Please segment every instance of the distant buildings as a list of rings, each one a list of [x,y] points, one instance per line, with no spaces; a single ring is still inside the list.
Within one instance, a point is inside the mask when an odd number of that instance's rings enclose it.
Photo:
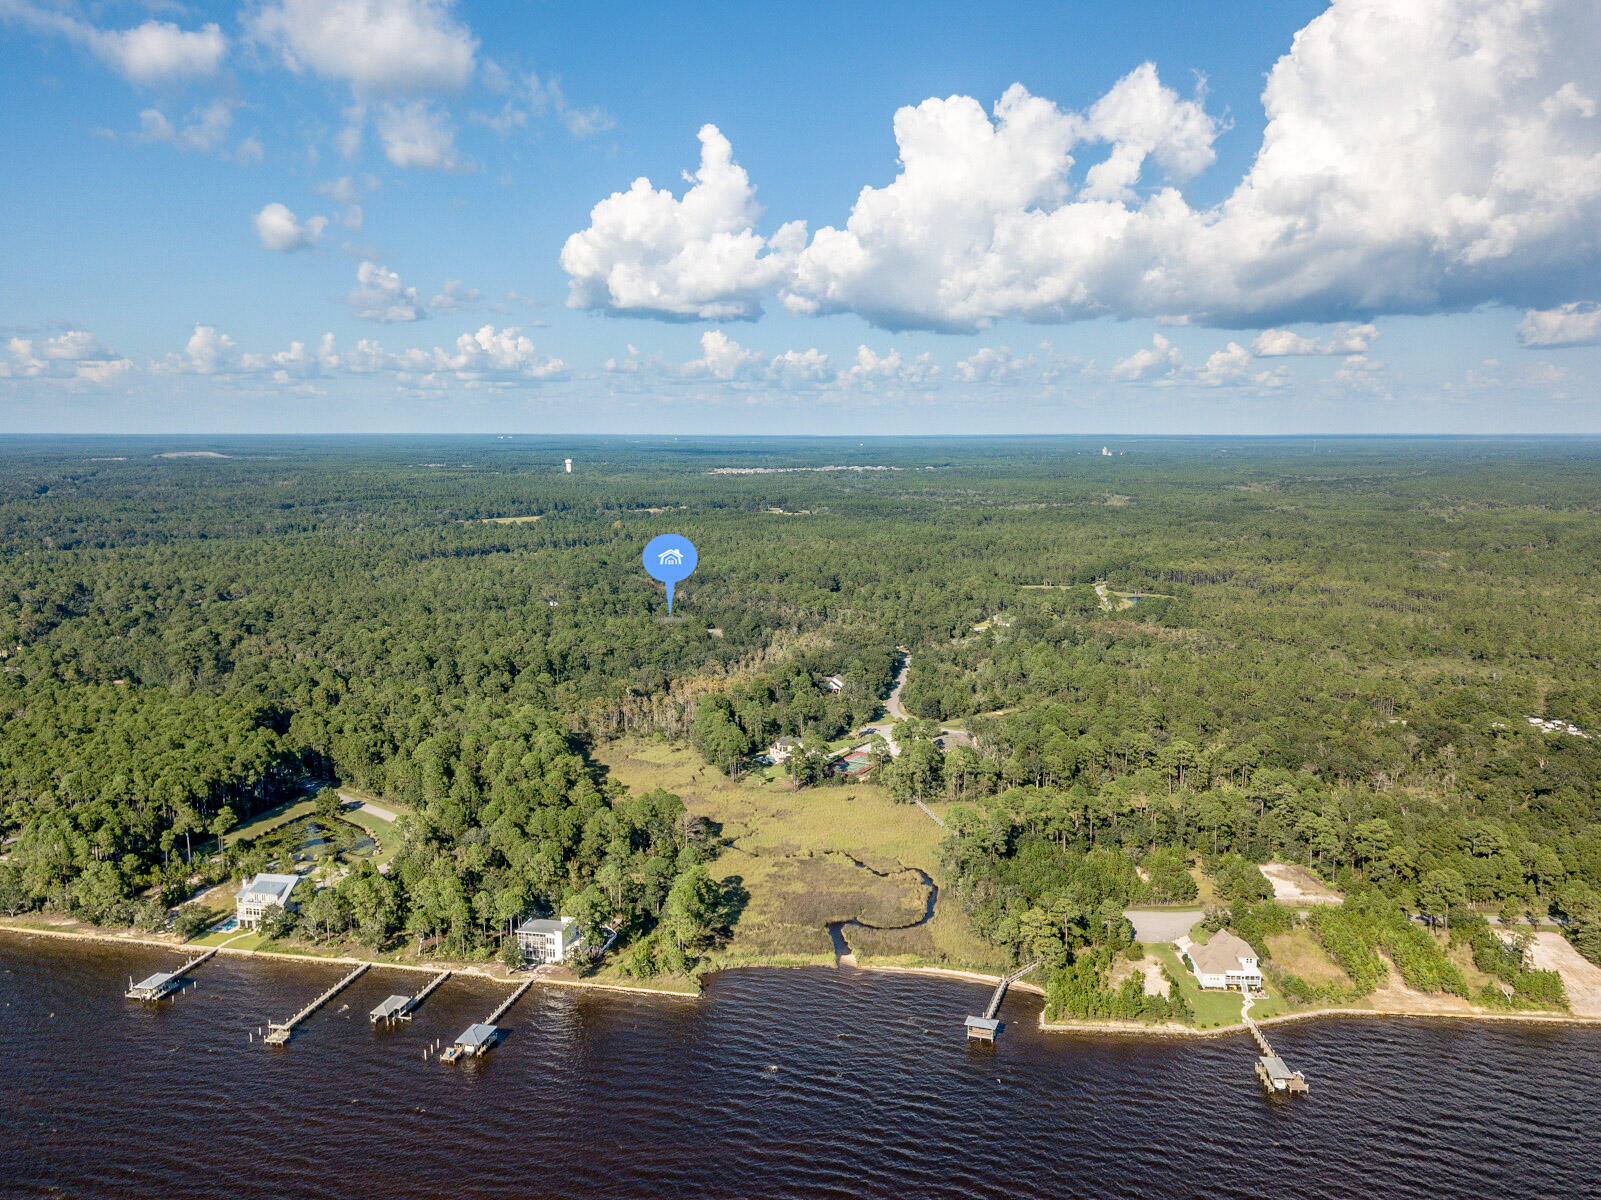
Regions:
[[[301,878],[295,875],[261,873],[246,881],[236,896],[236,918],[239,925],[246,928],[255,926],[268,908],[275,906],[292,911],[296,906],[290,897]]]
[[[786,761],[794,751],[800,748],[802,740],[793,736],[785,736],[778,739],[768,748],[767,755],[773,763],[780,763]]]
[[[1255,951],[1242,939],[1226,930],[1218,930],[1205,944],[1187,943],[1182,945],[1181,950],[1202,988],[1236,989],[1242,986],[1262,988],[1263,978]]]
[[[565,473],[571,474],[573,470],[573,458],[566,458],[564,461],[565,469]]]
[[[527,961],[535,963],[559,963],[567,960],[584,942],[575,919],[565,916],[555,920],[531,918],[523,922],[516,930],[517,941]]]

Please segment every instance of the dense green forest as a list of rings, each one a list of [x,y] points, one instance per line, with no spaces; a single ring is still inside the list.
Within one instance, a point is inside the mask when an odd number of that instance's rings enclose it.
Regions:
[[[1193,899],[1189,862],[1204,861],[1231,901],[1250,903],[1262,860],[1300,862],[1348,891],[1431,911],[1557,914],[1583,952],[1601,960],[1601,610],[1590,582],[1601,555],[1601,445],[1437,440],[1123,440],[1110,458],[1084,440],[519,439],[13,439],[0,455],[0,908],[60,908],[102,921],[177,903],[218,870],[209,839],[296,790],[335,780],[393,798],[416,813],[388,878],[360,873],[322,925],[355,927],[371,938],[431,937],[456,952],[485,952],[515,914],[576,908],[591,929],[622,920],[644,970],[679,965],[717,921],[701,867],[707,837],[670,797],[627,797],[591,758],[596,742],[632,731],[690,738],[714,764],[735,771],[776,736],[835,738],[876,715],[903,648],[912,656],[902,754],[880,771],[896,795],[967,801],[947,852],[976,927],[1022,954],[1050,949],[1064,996],[1088,962],[1127,935],[1106,914],[1128,902]],[[644,541],[665,530],[689,535],[701,556],[672,616],[638,561]],[[933,735],[952,721],[976,734],[977,747],[933,748]],[[1529,716],[1573,723],[1548,733]]]

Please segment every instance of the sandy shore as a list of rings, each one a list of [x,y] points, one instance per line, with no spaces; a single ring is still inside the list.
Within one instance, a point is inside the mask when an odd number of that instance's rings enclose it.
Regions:
[[[1581,1025],[1601,1025],[1601,1016],[1550,1012],[1507,1012],[1479,1009],[1441,1009],[1377,1006],[1324,1008],[1283,1014],[1256,1020],[1259,1027],[1324,1018],[1393,1017]],[[505,984],[520,982],[518,978],[480,963],[411,964],[348,956],[326,956],[288,951],[237,948],[217,947],[220,954],[321,964],[366,965],[433,975],[444,969]],[[1042,1009],[1037,1025],[1044,1032],[1110,1034],[1155,1037],[1218,1037],[1247,1032],[1243,1022],[1205,1030],[1172,1023],[1156,1024],[1114,1020],[1047,1021]],[[0,932],[147,947],[187,953],[211,949],[148,936],[58,928],[0,921]],[[642,996],[696,1001],[700,994],[617,983],[536,975],[533,982],[550,986],[598,990]],[[853,970],[917,975],[996,986],[1002,976],[955,968],[868,963]],[[746,963],[718,970],[781,969],[821,964],[773,963]],[[1044,997],[1042,985],[1021,979],[1011,988]]]
[[[1260,1027],[1325,1018],[1410,1018],[1578,1025],[1601,1025],[1601,1018],[1565,1013],[1543,1012],[1506,1012],[1478,1009],[1451,1011],[1425,1010],[1388,1007],[1357,1008],[1349,1007],[1315,1009],[1263,1018],[1254,1022]],[[1115,1034],[1140,1036],[1205,1038],[1245,1033],[1247,1029],[1243,1022],[1203,1030],[1173,1023],[1157,1024],[1112,1020],[1045,1021],[1043,1011],[1037,1026],[1045,1032]]]

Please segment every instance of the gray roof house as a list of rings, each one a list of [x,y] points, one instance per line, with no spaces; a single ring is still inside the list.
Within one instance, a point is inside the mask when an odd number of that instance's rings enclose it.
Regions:
[[[240,926],[250,926],[257,923],[267,908],[275,905],[284,908],[293,908],[291,896],[301,876],[293,875],[261,873],[246,881],[236,895],[236,916]]]
[[[524,921],[516,930],[516,937],[526,960],[536,963],[557,963],[567,960],[584,942],[575,918],[564,916],[554,920],[533,918]]]
[[[1182,955],[1187,958],[1201,988],[1236,988],[1241,986],[1262,987],[1263,979],[1255,950],[1241,938],[1226,930],[1218,930],[1205,944],[1187,943],[1182,948]]]

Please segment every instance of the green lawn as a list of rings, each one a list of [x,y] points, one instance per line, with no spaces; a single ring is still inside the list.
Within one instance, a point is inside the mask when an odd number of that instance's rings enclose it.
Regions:
[[[1240,1023],[1243,1000],[1241,993],[1201,989],[1194,976],[1181,961],[1171,944],[1150,945],[1150,949],[1160,959],[1178,983],[1179,987],[1195,1014],[1195,1026],[1201,1029],[1217,1028]],[[1251,1011],[1252,1017],[1258,1020],[1288,1012],[1290,1007],[1275,986],[1270,981],[1266,986],[1266,995],[1258,999]]]
[[[289,802],[265,811],[231,830],[223,836],[224,847],[230,848],[242,841],[252,840],[284,824],[315,812],[314,799],[306,798]]]
[[[226,848],[257,839],[279,828],[316,812],[316,801],[309,797],[274,807],[252,818],[224,835],[223,841]],[[392,860],[401,844],[396,822],[388,821],[355,807],[344,806],[336,818],[364,830],[378,845],[370,860],[381,869]],[[348,788],[340,790],[401,815],[408,810],[402,806]]]
[[[397,827],[399,821],[388,821],[355,808],[346,808],[341,813],[339,819],[358,826],[371,836],[378,847],[371,860],[377,868],[381,869],[391,861],[398,850],[401,840]]]

